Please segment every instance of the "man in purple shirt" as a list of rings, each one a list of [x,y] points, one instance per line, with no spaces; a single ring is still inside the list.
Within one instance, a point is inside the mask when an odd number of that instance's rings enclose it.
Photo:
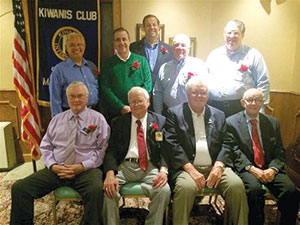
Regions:
[[[51,121],[44,137],[41,143],[40,148],[42,155],[41,159],[46,167],[24,179],[17,181],[12,187],[11,193],[12,197],[11,224],[33,224],[33,205],[34,199],[42,197],[59,187],[64,186],[69,186],[75,189],[83,197],[84,211],[84,224],[98,225],[102,222],[101,214],[103,197],[102,178],[102,172],[98,167],[102,164],[105,152],[107,147],[110,134],[110,128],[102,114],[86,107],[89,93],[87,87],[81,82],[75,82],[71,83],[66,89],[66,93],[70,109],[55,116]],[[71,154],[73,156],[71,163],[68,159]],[[68,149],[71,149],[70,154]],[[69,153],[68,157],[66,152]]]

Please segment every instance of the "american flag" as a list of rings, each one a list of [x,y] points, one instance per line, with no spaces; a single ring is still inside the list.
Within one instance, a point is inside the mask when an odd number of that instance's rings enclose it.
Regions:
[[[14,85],[22,104],[21,110],[22,134],[22,139],[30,144],[31,152],[31,158],[35,160],[39,159],[41,155],[39,150],[39,146],[41,139],[41,126],[34,88],[34,78],[31,72],[29,63],[26,45],[26,38],[25,25],[23,11],[23,3],[27,4],[25,0],[13,0],[13,9],[15,17],[15,33],[13,51],[13,65]]]

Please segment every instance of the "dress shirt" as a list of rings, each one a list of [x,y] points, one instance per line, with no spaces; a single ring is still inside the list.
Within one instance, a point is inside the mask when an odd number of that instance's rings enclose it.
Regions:
[[[249,47],[245,45],[241,45],[240,48],[233,52],[228,51],[225,46],[220,47],[212,51],[209,55],[206,62],[207,64],[211,81],[209,85],[210,98],[216,101],[233,100],[237,100],[241,99],[245,91],[250,88],[257,88],[262,91],[264,100],[264,107],[268,105],[269,99],[270,86],[267,67],[263,57],[256,49]],[[247,66],[247,70],[243,72],[240,69],[242,65]]]
[[[165,104],[168,108],[174,106],[175,106],[187,101],[186,84],[190,78],[187,74],[191,73],[195,76],[201,76],[207,78],[208,74],[206,65],[202,60],[192,57],[188,57],[177,63],[174,59],[162,65],[159,72],[159,75],[156,81],[153,91],[153,107],[154,111],[161,114],[163,110],[163,104]]]
[[[119,59],[124,62],[125,62],[130,58],[131,54],[130,50],[129,53],[126,59],[123,59],[118,53],[116,54]]]
[[[139,158],[138,150],[137,135],[137,126],[138,126],[136,122],[138,119],[132,115],[131,116],[131,131],[130,142],[127,154],[125,158]],[[146,144],[147,126],[147,115],[148,117],[147,111],[145,115],[143,118],[139,119],[141,122],[143,129],[145,141]],[[148,151],[147,148],[147,143],[146,146],[147,156],[149,157]]]
[[[205,123],[204,119],[205,111],[205,107],[202,113],[198,116],[190,107],[192,114],[195,138],[196,148],[196,153],[193,165],[200,166],[211,166],[212,164],[212,160],[209,151],[207,143],[205,128]]]
[[[146,38],[144,39],[145,43],[145,51],[147,59],[149,63],[151,72],[153,72],[154,68],[156,64],[157,59],[159,50],[158,48],[159,44],[159,40],[157,40],[157,43],[153,45],[153,47],[150,45],[146,39]]]
[[[61,107],[68,108],[68,101],[67,103],[66,89],[68,85],[74,81],[80,81],[84,83],[87,87],[89,91],[89,96],[87,105],[92,106],[97,104],[99,99],[98,94],[99,96],[98,87],[98,81],[92,71],[97,69],[95,65],[91,62],[83,58],[82,61],[82,66],[79,66],[73,62],[69,57],[66,60],[56,65],[53,71],[50,76],[50,83],[49,87],[50,97],[50,101],[52,117],[59,113],[63,111]]]
[[[102,164],[106,149],[108,145],[108,141],[110,134],[110,129],[103,115],[96,111],[88,108],[86,108],[78,114],[78,128],[75,145],[75,160],[74,164],[82,163],[85,169],[96,168]],[[40,148],[42,155],[41,159],[48,169],[54,164],[63,164],[65,157],[65,149],[67,145],[68,136],[71,134],[73,124],[72,120],[75,115],[70,109],[57,115],[51,120],[46,133],[41,142]],[[90,125],[97,126],[95,130],[86,134],[83,129],[89,127]]]

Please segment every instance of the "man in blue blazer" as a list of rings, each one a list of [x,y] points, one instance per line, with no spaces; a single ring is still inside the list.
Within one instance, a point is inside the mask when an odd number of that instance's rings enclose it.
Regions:
[[[244,182],[248,199],[249,209],[249,225],[264,225],[264,209],[265,201],[264,196],[265,190],[261,188],[263,183],[278,200],[278,208],[281,213],[280,225],[295,225],[299,206],[299,193],[290,179],[285,172],[285,154],[281,139],[279,123],[276,119],[268,115],[263,114],[259,112],[264,103],[262,91],[253,88],[247,90],[244,94],[241,103],[245,110],[227,118],[228,134],[228,138],[225,142],[234,152],[235,156],[234,165],[239,175]]]
[[[104,224],[110,225],[119,224],[119,215],[118,210],[120,194],[119,189],[122,185],[132,182],[141,182],[142,188],[151,201],[149,205],[149,213],[144,224],[151,225],[160,225],[163,221],[163,216],[165,209],[168,205],[170,198],[170,189],[167,180],[168,171],[166,163],[160,155],[163,137],[161,131],[165,122],[165,117],[147,110],[150,104],[148,91],[140,87],[133,87],[128,94],[128,99],[131,110],[131,113],[123,115],[112,120],[111,127],[112,133],[103,163],[106,176],[103,186],[105,191],[103,209]],[[140,146],[140,138],[141,132],[138,128],[142,128],[143,132],[142,138],[145,148],[145,158],[141,157]],[[141,160],[146,160],[146,166]]]
[[[169,61],[173,58],[172,48],[167,44],[159,40],[160,22],[158,18],[154,15],[150,14],[144,17],[143,22],[143,26],[145,33],[145,37],[141,40],[135,42],[130,45],[130,50],[135,53],[146,57],[150,67],[152,78],[152,88],[154,85],[161,65]]]
[[[210,106],[206,105],[208,98],[208,88],[205,82],[198,77],[194,77],[189,80],[186,85],[188,96],[188,102],[176,106],[169,109],[165,127],[165,145],[163,149],[163,154],[168,163],[174,195],[173,200],[173,225],[187,225],[189,215],[192,209],[197,192],[205,187],[218,189],[224,198],[229,212],[228,219],[228,224],[243,225],[248,224],[248,213],[247,198],[242,180],[232,171],[232,157],[229,149],[223,148],[222,144],[226,134],[225,116],[224,113]]]

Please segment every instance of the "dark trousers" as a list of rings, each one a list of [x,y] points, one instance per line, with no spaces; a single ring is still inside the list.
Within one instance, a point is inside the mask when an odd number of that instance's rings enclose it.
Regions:
[[[280,225],[295,225],[298,211],[299,207],[299,201],[300,193],[296,189],[294,183],[290,179],[285,173],[278,173],[272,182],[264,184],[270,191],[278,200],[278,208],[281,214],[280,221]],[[244,172],[239,174],[244,183],[248,199],[249,211],[249,225],[263,225],[265,217],[264,216],[264,209],[265,201],[264,196],[265,192],[262,188],[262,183],[257,179],[249,172]]]
[[[231,100],[217,101],[209,99],[208,102],[208,104],[224,112],[226,118],[243,110],[245,110],[244,109],[241,104],[239,99],[237,100]]]
[[[10,223],[12,225],[33,225],[34,199],[42,197],[61,186],[70,186],[77,190],[83,199],[84,209],[84,216],[83,220],[85,225],[100,225],[102,220],[101,215],[103,202],[102,171],[99,169],[90,169],[79,174],[74,178],[69,180],[61,179],[53,172],[49,169],[45,168],[13,184],[11,191],[12,199],[12,205]]]

